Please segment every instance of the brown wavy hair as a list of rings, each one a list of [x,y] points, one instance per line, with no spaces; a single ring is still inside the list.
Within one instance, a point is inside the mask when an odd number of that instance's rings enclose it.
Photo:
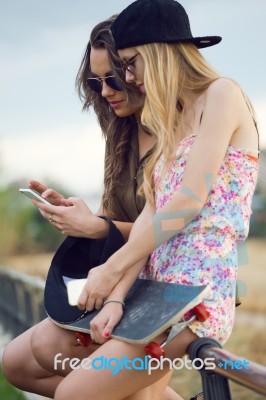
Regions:
[[[102,200],[103,210],[111,217],[115,217],[112,212],[111,207],[115,187],[119,184],[120,175],[126,165],[127,156],[129,149],[131,136],[137,128],[137,122],[134,116],[123,117],[118,117],[110,106],[105,98],[100,94],[93,92],[86,83],[86,79],[92,74],[91,70],[90,59],[91,48],[98,49],[106,49],[109,58],[111,69],[119,80],[123,84],[129,102],[140,101],[140,96],[137,89],[125,83],[121,67],[121,61],[116,52],[114,42],[110,31],[110,27],[118,15],[115,15],[95,26],[91,33],[90,39],[77,74],[75,85],[79,96],[83,104],[83,111],[87,111],[92,106],[95,112],[103,134],[106,143],[105,156],[104,185],[104,190]]]

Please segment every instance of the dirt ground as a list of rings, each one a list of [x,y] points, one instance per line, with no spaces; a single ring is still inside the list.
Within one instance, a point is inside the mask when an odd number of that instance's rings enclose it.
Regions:
[[[246,359],[266,366],[266,276],[266,239],[249,239],[247,243],[247,250],[248,262],[246,256],[241,257],[246,264],[239,267],[239,278],[242,288],[241,293],[242,305],[237,308],[235,324],[233,332],[229,340],[223,348],[237,355],[239,359]],[[4,260],[1,260],[1,264],[39,277],[45,278],[51,262],[52,254],[40,254],[36,255],[10,257]],[[187,399],[201,390],[200,377],[196,371],[190,371],[183,369],[182,371],[174,372],[170,385],[182,396]],[[266,398],[233,383],[231,385],[232,398],[235,400],[257,400]]]

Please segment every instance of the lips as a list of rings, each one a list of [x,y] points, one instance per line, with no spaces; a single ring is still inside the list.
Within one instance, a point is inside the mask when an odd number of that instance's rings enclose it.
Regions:
[[[120,101],[117,101],[109,102],[110,106],[115,109],[116,108],[118,108],[121,104],[122,102],[123,104],[124,100]]]
[[[145,88],[143,82],[142,84],[136,85],[139,89],[141,92],[145,92]]]

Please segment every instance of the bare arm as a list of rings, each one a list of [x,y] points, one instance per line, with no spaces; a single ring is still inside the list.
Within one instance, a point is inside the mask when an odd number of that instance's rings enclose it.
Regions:
[[[149,220],[143,212],[137,220],[132,230],[129,241],[109,259],[108,264],[112,265],[112,269],[122,273],[139,260],[152,252],[155,248],[175,235],[200,213],[206,201],[217,174],[220,168],[233,133],[239,128],[241,111],[239,105],[240,91],[233,82],[222,79],[212,84],[208,91],[203,119],[201,125],[200,131],[197,136],[189,154],[181,188],[167,204],[155,213]]]
[[[107,303],[92,321],[90,322],[91,334],[92,339],[97,343],[102,344],[108,339],[116,325],[118,324],[121,319],[123,315],[123,307],[121,303],[113,302],[111,301],[114,300],[123,302],[124,301],[129,290],[137,278],[146,263],[147,259],[145,258],[129,269],[115,287],[106,300],[110,300],[110,303]]]
[[[94,304],[99,307],[103,299],[107,297],[115,285],[130,267],[149,255],[155,248],[175,235],[200,213],[207,199],[210,190],[222,163],[229,143],[234,132],[239,129],[243,113],[240,107],[240,89],[232,82],[225,79],[219,79],[210,86],[207,92],[203,119],[197,136],[189,154],[181,188],[163,208],[154,212],[151,206],[147,204],[132,229],[128,242],[109,259],[106,264],[91,270],[88,276],[88,282],[84,289],[86,293],[81,297],[80,306],[91,310]],[[110,268],[112,272],[111,279],[107,280],[107,272]]]
[[[133,222],[125,222],[113,220],[113,222],[123,235],[125,241],[127,241],[129,237],[131,230],[133,226]],[[101,202],[101,205],[97,212],[97,215],[104,215],[108,216],[103,210],[103,206]],[[106,229],[106,234],[108,233]]]

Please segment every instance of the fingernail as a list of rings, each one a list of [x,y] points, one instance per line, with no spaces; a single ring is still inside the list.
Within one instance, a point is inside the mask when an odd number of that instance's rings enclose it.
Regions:
[[[104,332],[104,337],[106,337],[106,338],[110,336],[110,333],[108,332]]]

